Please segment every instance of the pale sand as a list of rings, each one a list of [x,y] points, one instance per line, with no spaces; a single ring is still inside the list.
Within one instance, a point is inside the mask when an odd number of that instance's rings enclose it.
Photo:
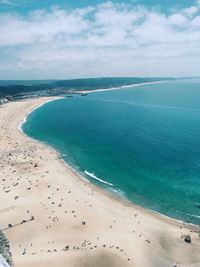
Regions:
[[[91,90],[82,90],[74,91],[75,93],[82,94],[94,93],[99,92],[114,91],[128,88],[137,87],[145,86],[146,85],[157,84],[169,82],[171,80],[163,80],[163,81],[147,82],[142,83],[134,84],[125,85],[116,87],[108,88],[97,89]]]
[[[100,267],[124,267],[128,266],[141,267],[172,267],[174,263],[180,262],[180,266],[186,267],[191,266],[195,267],[200,266],[200,236],[193,226],[192,230],[175,220],[167,219],[115,198],[102,190],[81,179],[74,171],[60,160],[56,151],[26,136],[19,131],[18,126],[29,112],[38,106],[54,98],[43,98],[9,103],[0,107],[0,178],[1,182],[0,193],[1,198],[0,205],[0,224],[10,241],[11,249],[15,266],[26,267],[32,266],[37,267],[53,266]],[[180,236],[190,233],[192,239],[192,244],[186,244]],[[13,226],[7,230],[9,223]]]

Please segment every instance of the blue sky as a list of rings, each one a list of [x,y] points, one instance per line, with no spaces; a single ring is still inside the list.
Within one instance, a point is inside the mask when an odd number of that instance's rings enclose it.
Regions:
[[[47,0],[0,0],[0,79],[35,79],[88,77],[111,76],[200,76],[200,0],[190,1],[182,0],[177,1],[137,0],[113,1],[87,0],[59,1]]]

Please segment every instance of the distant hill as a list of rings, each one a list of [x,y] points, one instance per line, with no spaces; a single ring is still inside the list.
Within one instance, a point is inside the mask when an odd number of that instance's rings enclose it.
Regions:
[[[88,78],[84,79],[64,80],[56,81],[52,84],[63,87],[69,87],[78,89],[83,88],[91,89],[102,88],[107,88],[115,86],[121,86],[125,85],[142,83],[146,82],[150,82],[167,79],[165,78],[147,78],[127,77],[106,77],[104,78]]]
[[[126,77],[107,77],[103,78],[88,78],[82,79],[60,80],[30,80],[26,81],[14,80],[6,81],[8,80],[0,80],[0,98],[8,97],[10,99],[14,98],[15,99],[19,98],[46,95],[55,95],[64,94],[70,91],[71,92],[76,91],[101,89],[121,86],[133,84],[138,84],[148,82],[160,81],[165,80],[174,79],[172,78],[148,78]]]
[[[32,86],[30,85],[50,84],[54,81],[56,80],[0,80],[0,86],[4,86],[17,85]]]

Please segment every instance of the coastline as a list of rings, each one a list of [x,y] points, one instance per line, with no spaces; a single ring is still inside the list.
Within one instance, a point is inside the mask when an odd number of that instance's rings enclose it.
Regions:
[[[61,158],[59,153],[52,148],[23,134],[19,130],[19,125],[30,112],[42,105],[58,98],[43,98],[6,104],[2,109],[1,120],[1,131],[8,134],[0,136],[3,147],[1,154],[3,154],[4,166],[2,176],[7,178],[6,183],[1,189],[1,194],[7,201],[0,204],[0,210],[4,210],[9,207],[18,206],[14,209],[9,209],[3,219],[3,227],[10,241],[14,261],[17,266],[35,266],[49,266],[52,261],[54,266],[63,266],[67,263],[71,266],[86,266],[85,263],[99,259],[104,255],[106,259],[105,266],[152,266],[160,267],[171,266],[175,262],[180,262],[186,266],[198,266],[200,259],[198,252],[200,248],[200,242],[197,228],[175,220],[141,208],[106,191],[88,182]],[[7,225],[18,216],[27,214],[27,206],[34,214],[34,220],[29,223],[25,223],[6,229]],[[27,154],[25,163],[26,167],[21,168],[20,164],[24,165],[23,158],[19,156],[19,147],[24,147]],[[192,244],[186,244],[180,236],[190,234],[192,238]],[[30,188],[23,197],[27,177]],[[17,179],[19,174],[21,181],[13,184],[12,175]],[[29,233],[28,238],[24,234],[30,231],[35,230],[40,236]],[[91,245],[81,246],[89,238]],[[14,192],[6,193],[7,187],[12,188]],[[59,211],[66,205],[67,213]],[[10,170],[14,165],[16,170],[10,174]],[[68,232],[69,236],[63,237],[64,231]],[[18,111],[20,115],[18,119],[14,116]],[[66,251],[66,242],[71,243]],[[94,266],[103,266],[97,261]],[[65,201],[66,194],[71,196]],[[55,240],[51,244],[50,236]],[[9,160],[5,157],[11,153]],[[48,188],[58,187],[52,191]],[[43,214],[45,209],[49,216]],[[19,199],[15,200],[16,194],[18,194]],[[36,198],[41,196],[42,202]],[[66,186],[68,191],[62,190]],[[14,193],[15,198],[9,196]],[[54,203],[60,203],[56,207]],[[33,246],[33,240],[37,243]],[[20,242],[24,245],[19,247]],[[16,148],[16,153],[12,151]],[[21,196],[24,201],[20,201]],[[9,177],[11,182],[7,181]],[[74,193],[72,197],[72,188]],[[53,217],[52,213],[57,215]],[[9,202],[10,206],[6,207]],[[69,216],[69,208],[71,211]]]
[[[64,98],[65,97],[53,97],[48,100],[50,101],[44,101],[46,102],[42,103],[31,110],[26,114],[23,120],[23,121],[20,122],[18,126],[19,131],[24,135],[29,138],[30,138],[29,136],[25,134],[22,128],[23,126],[23,124],[25,124],[29,115],[36,110],[43,106],[49,102],[50,102]],[[28,99],[24,101],[29,101],[29,99]]]
[[[80,94],[85,94],[99,92],[114,91],[123,89],[127,88],[136,87],[148,85],[154,84],[165,83],[170,81],[168,80],[163,80],[163,81],[147,82],[135,84],[133,84],[121,86],[109,88],[99,89],[91,90],[75,91],[75,93]]]
[[[192,229],[198,229],[200,230],[199,226],[195,224],[186,222],[185,221],[170,217],[164,214],[154,211],[154,210],[143,207],[136,204],[130,200],[117,192],[100,187],[94,184],[82,174],[80,173],[72,166],[66,161],[63,158],[61,153],[49,144],[43,142],[36,139],[32,139],[34,140],[39,143],[42,143],[46,148],[54,151],[57,155],[58,160],[75,174],[77,178],[79,178],[81,182],[86,182],[90,185],[88,186],[94,187],[94,189],[101,191],[102,194],[105,194],[117,201],[121,202],[125,205],[132,206],[139,211],[147,212],[151,215],[157,216],[162,220],[166,221],[170,223],[177,224],[177,223],[182,224]],[[51,100],[51,99],[48,101],[36,107],[27,114],[26,115],[24,119],[18,126],[18,128],[21,132],[24,135],[28,138],[32,138],[30,136],[26,135],[22,128],[24,123],[26,123],[28,116],[34,111],[38,109],[49,102],[55,101],[63,98],[65,97],[55,97],[55,99]],[[103,183],[108,185],[113,186],[113,185],[105,181],[98,178],[97,180]],[[88,177],[87,171],[85,171],[85,172]],[[145,84],[147,83],[143,84],[141,85],[147,85]]]

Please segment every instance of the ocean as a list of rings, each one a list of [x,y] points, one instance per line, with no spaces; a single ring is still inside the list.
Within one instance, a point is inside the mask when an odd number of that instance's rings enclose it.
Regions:
[[[48,103],[32,112],[23,125],[24,132],[31,137],[46,143],[59,151],[64,160],[93,183],[117,194],[121,197],[141,206],[171,217],[191,223],[199,224],[200,220],[200,79],[185,79],[141,86],[112,91],[91,93],[86,96],[76,95]]]

